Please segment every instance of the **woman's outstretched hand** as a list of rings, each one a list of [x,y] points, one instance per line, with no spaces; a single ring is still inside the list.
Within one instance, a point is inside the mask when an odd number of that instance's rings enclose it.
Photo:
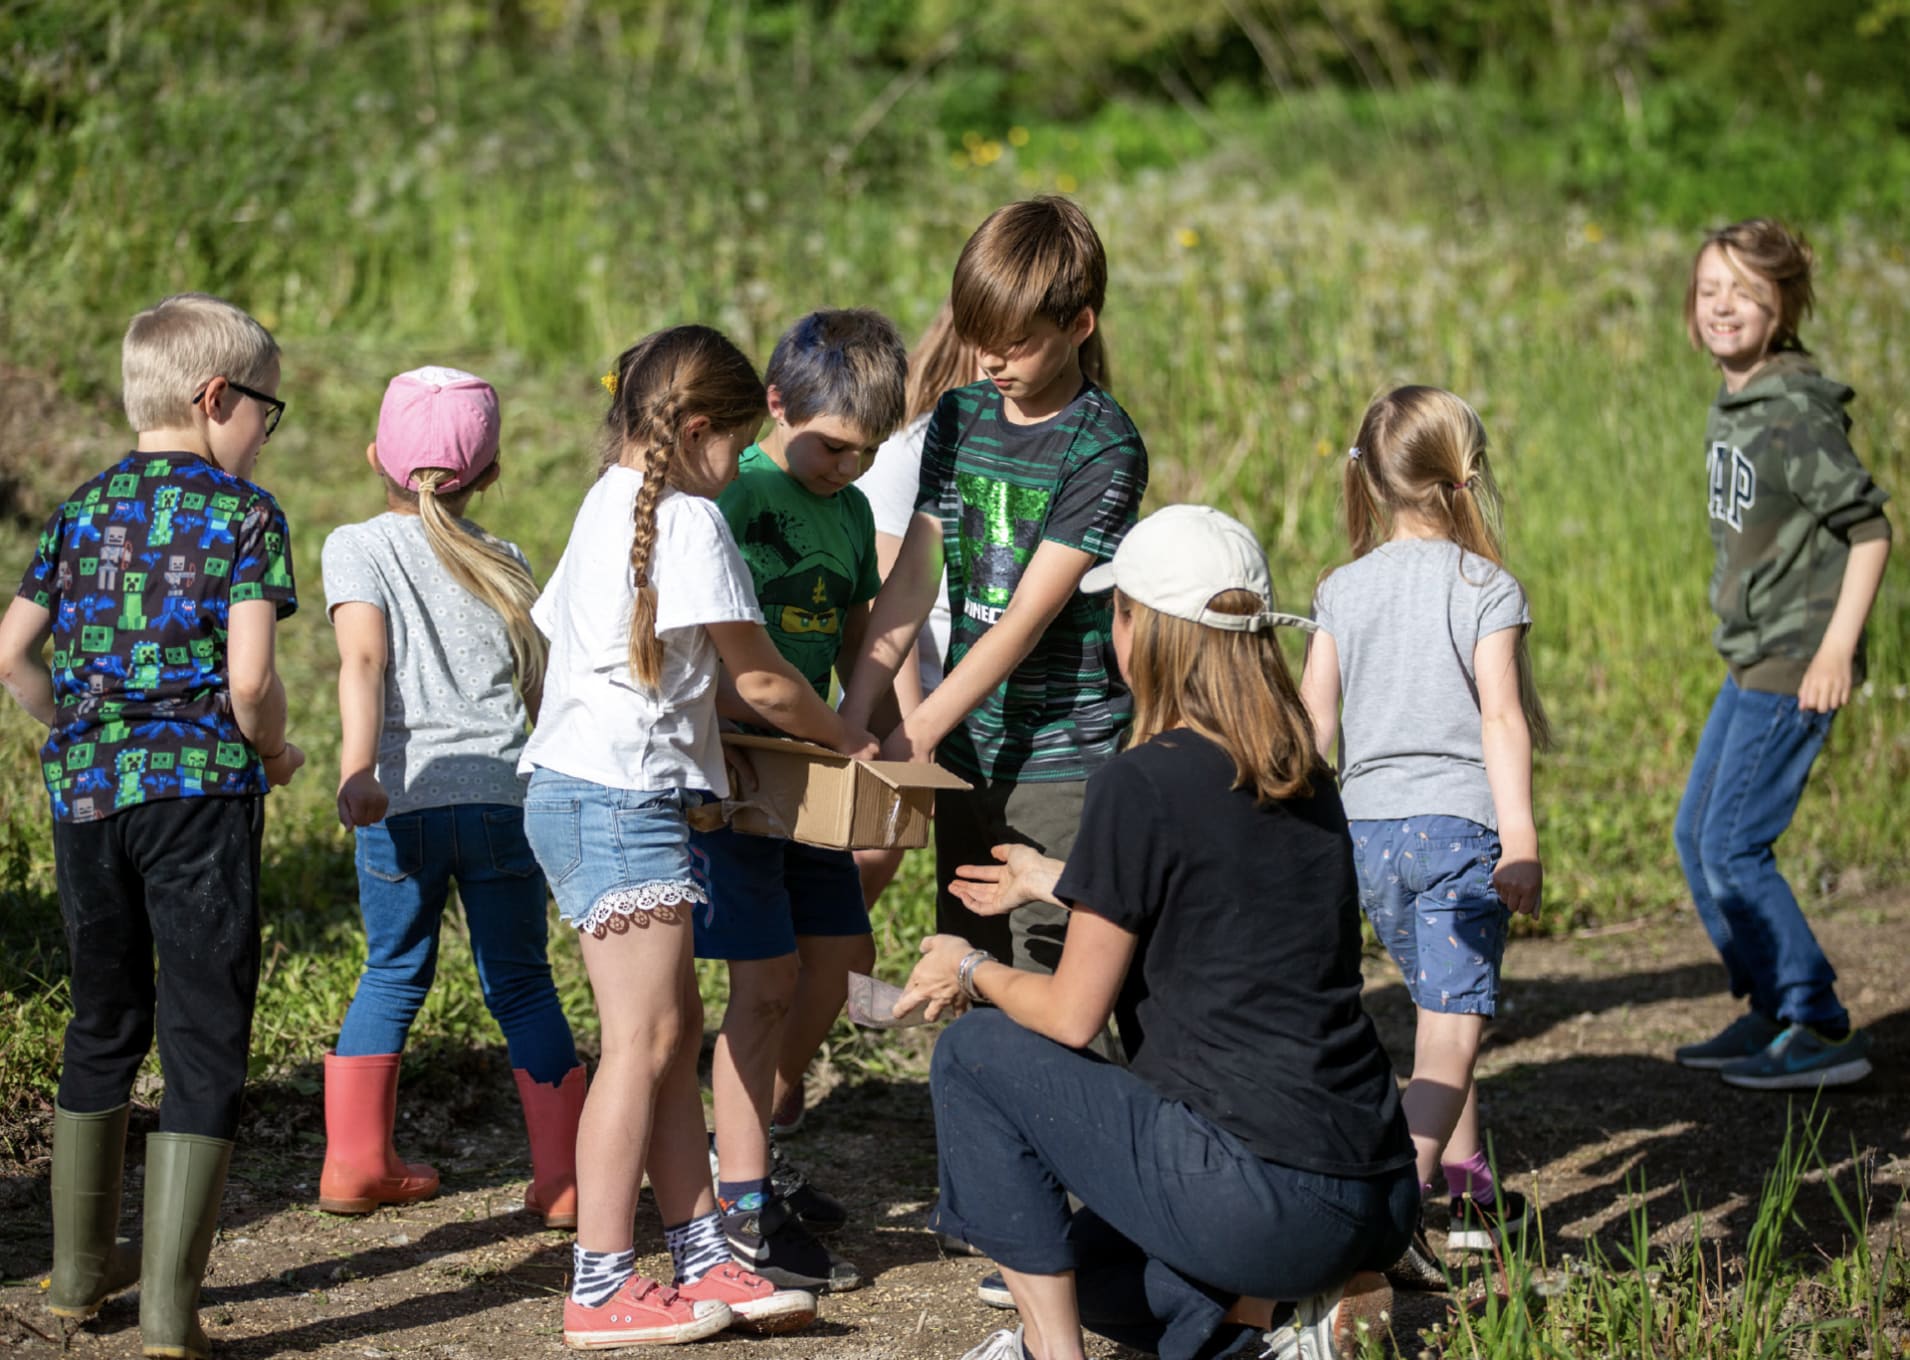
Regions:
[[[932,1021],[946,1015],[960,1014],[968,1008],[969,1002],[959,989],[957,973],[960,962],[973,949],[967,940],[957,936],[937,934],[923,939],[920,946],[922,957],[911,973],[904,991],[893,1007],[893,1015],[899,1018],[926,1001],[925,1019]]]
[[[1041,855],[1034,847],[1023,844],[998,844],[991,849],[996,865],[958,865],[948,890],[978,916],[1002,915],[1034,901],[1061,905],[1052,893],[1065,862]]]

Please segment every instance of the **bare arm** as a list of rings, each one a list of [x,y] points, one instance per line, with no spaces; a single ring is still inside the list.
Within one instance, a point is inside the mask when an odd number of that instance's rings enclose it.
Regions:
[[[942,683],[882,744],[885,759],[929,760],[936,745],[1018,667],[1079,587],[1080,581],[1096,560],[1093,554],[1046,540],[1037,547],[1001,618],[972,646]]]
[[[736,698],[746,707],[751,720],[762,722],[790,735],[822,744],[850,756],[867,757],[874,755],[877,744],[867,731],[847,720],[818,697],[805,678],[779,654],[762,625],[745,621],[705,624],[733,684]]]
[[[388,644],[385,614],[369,602],[346,602],[333,609],[332,619],[340,660],[338,695],[341,730],[341,755],[337,805],[340,821],[347,828],[370,825],[383,819],[389,805],[388,793],[376,778],[377,751],[382,737],[385,675],[388,662]]]
[[[1797,691],[1801,710],[1832,712],[1847,703],[1851,694],[1855,652],[1887,566],[1891,543],[1887,535],[1851,545],[1830,623]]]
[[[1313,727],[1317,750],[1322,760],[1332,763],[1334,744],[1339,734],[1341,690],[1337,645],[1330,634],[1318,630],[1309,638],[1300,690],[1301,697]]]
[[[865,728],[884,692],[893,687],[897,673],[933,607],[945,561],[940,520],[924,512],[915,513],[894,562],[875,601],[862,647],[854,660],[841,709],[846,721]]]
[[[1503,854],[1492,875],[1493,886],[1513,912],[1536,916],[1542,894],[1542,874],[1532,802],[1532,745],[1530,732],[1521,703],[1517,651],[1520,628],[1504,628],[1482,637],[1475,646],[1474,663],[1481,713],[1481,735],[1485,771],[1492,794]]]
[[[919,628],[916,640],[902,661],[894,677],[893,687],[901,718],[906,718],[923,701],[924,695],[920,672],[920,632]],[[904,540],[898,536],[877,531],[875,542],[879,573],[885,583],[892,574]],[[845,645],[844,658],[850,661],[861,654],[861,638],[853,647]],[[852,676],[845,674],[842,678],[846,690]]]
[[[1105,1028],[1136,949],[1137,937],[1090,911],[1076,910],[1071,916],[1062,955],[1053,976],[1020,970],[999,962],[982,962],[971,974],[974,989],[1020,1025],[1070,1047],[1079,1048],[1092,1041]],[[895,1010],[899,1015],[928,999],[930,1018],[958,1005],[957,967],[972,947],[958,936],[934,935],[921,942],[922,955]]]
[[[51,614],[46,608],[17,595],[0,618],[0,682],[35,720],[50,728],[57,721],[57,710],[50,672],[44,657],[44,647],[51,634]]]
[[[227,646],[228,678],[234,721],[261,760],[271,785],[287,783],[304,761],[304,753],[286,739],[287,712],[285,691],[275,665],[276,604],[268,600],[250,600],[231,605],[228,623]]]

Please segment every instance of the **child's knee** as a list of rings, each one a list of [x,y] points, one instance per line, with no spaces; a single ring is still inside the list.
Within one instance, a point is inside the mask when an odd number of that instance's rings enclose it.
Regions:
[[[771,1028],[780,1024],[793,1005],[801,970],[800,955],[790,954],[767,960],[732,961],[730,968],[730,993],[724,1028],[732,1032],[738,1024],[752,1029]]]

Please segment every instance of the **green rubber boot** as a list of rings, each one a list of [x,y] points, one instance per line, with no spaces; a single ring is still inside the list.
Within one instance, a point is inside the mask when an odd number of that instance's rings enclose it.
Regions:
[[[129,1105],[102,1112],[77,1114],[56,1106],[53,1132],[52,1197],[54,1228],[54,1262],[49,1286],[48,1307],[58,1317],[83,1320],[94,1315],[109,1296],[138,1282],[140,1271],[138,1255],[128,1243],[117,1237]]]
[[[176,1360],[209,1360],[210,1344],[198,1321],[198,1298],[215,1231],[233,1145],[230,1141],[197,1135],[154,1133],[147,1140],[140,1324],[144,1356]]]

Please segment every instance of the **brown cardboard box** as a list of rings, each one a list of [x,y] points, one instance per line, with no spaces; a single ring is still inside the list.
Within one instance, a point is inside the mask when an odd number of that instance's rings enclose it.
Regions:
[[[969,783],[932,763],[855,760],[820,746],[793,740],[725,733],[723,744],[745,750],[758,778],[757,787],[746,795],[734,790],[730,800],[721,805],[733,829],[750,834],[778,836],[821,847],[838,849],[911,848],[927,845],[935,789],[969,789]]]

